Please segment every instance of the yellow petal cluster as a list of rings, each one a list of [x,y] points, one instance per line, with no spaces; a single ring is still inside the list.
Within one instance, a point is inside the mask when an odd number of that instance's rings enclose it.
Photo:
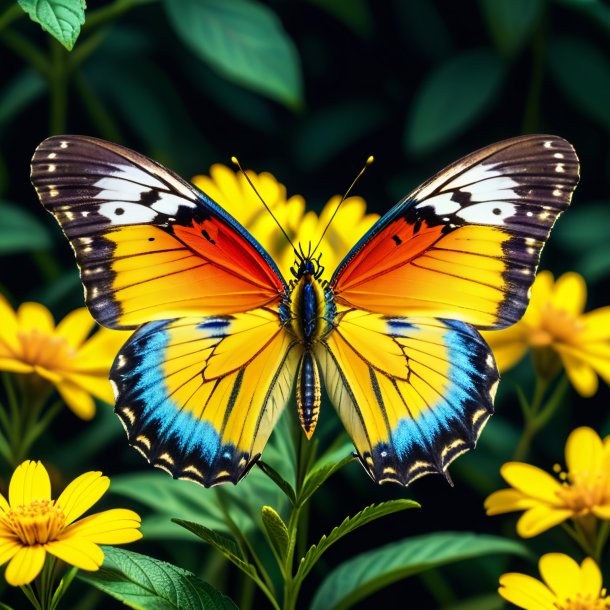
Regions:
[[[4,576],[10,585],[21,586],[30,583],[41,572],[47,553],[83,570],[96,570],[101,566],[104,556],[99,544],[120,544],[135,541],[142,537],[139,528],[141,521],[139,515],[129,509],[111,509],[77,520],[98,501],[108,489],[111,481],[99,472],[88,472],[79,476],[68,485],[56,500],[52,500],[49,475],[41,462],[24,461],[14,472],[10,481],[7,499],[0,493],[0,566],[9,561]]]
[[[494,353],[500,371],[505,371],[521,360],[528,350],[533,350],[534,362],[539,364],[539,368],[552,368],[553,361],[564,368],[575,390],[584,397],[592,396],[598,389],[598,374],[606,383],[610,383],[610,307],[603,307],[583,314],[588,291],[583,277],[573,272],[565,273],[555,281],[550,271],[543,271],[538,274],[533,286],[530,303],[522,319],[512,326],[504,330],[484,332],[484,336]]]
[[[517,573],[508,573],[501,576],[499,594],[517,607],[527,610],[607,610],[610,606],[610,599],[602,585],[602,575],[595,561],[589,557],[585,558],[581,565],[568,556],[560,553],[550,553],[540,557],[539,568],[542,582],[528,575]]]
[[[565,448],[566,472],[559,472],[558,478],[534,466],[525,463],[511,462],[504,464],[501,469],[502,476],[511,487],[493,493],[484,501],[488,516],[517,511],[524,511],[517,524],[517,533],[524,538],[533,537],[569,519],[584,521],[594,519],[610,520],[610,435],[602,440],[596,432],[588,427],[581,427],[574,430],[568,437]]]
[[[111,404],[114,400],[108,377],[108,373],[116,354],[131,333],[100,329],[90,338],[95,322],[85,307],[70,312],[56,327],[52,313],[40,303],[32,302],[22,303],[16,312],[4,297],[0,294],[0,370],[26,374],[34,374],[54,384],[66,404],[75,414],[84,419],[90,419],[95,412],[94,396]]]
[[[209,176],[198,175],[193,178],[193,183],[207,194],[245,227],[274,259],[285,279],[291,278],[290,269],[296,259],[292,248],[241,172],[235,171],[223,165],[217,164],[210,168]],[[310,243],[315,246],[320,238],[340,200],[340,196],[334,196],[328,201],[319,215],[312,211],[306,212],[305,200],[299,194],[287,198],[286,188],[269,173],[264,172],[259,174],[247,170],[248,176],[281,225],[295,245],[301,244],[306,254]],[[378,218],[377,214],[366,214],[366,203],[361,197],[350,197],[345,200],[323,238],[318,251],[322,253],[321,263],[325,268],[325,277],[330,277],[337,266],[350,249]]]

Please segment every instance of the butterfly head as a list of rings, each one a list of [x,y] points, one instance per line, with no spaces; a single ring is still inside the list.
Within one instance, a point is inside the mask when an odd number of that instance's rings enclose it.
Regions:
[[[306,276],[310,276],[317,280],[322,276],[325,268],[320,264],[321,253],[314,259],[312,256],[311,243],[309,243],[307,253],[304,252],[303,246],[299,244],[298,249],[294,249],[295,259],[294,265],[291,268],[292,275],[298,280]]]

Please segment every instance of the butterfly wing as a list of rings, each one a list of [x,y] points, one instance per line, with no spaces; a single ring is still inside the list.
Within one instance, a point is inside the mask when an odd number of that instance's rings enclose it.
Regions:
[[[130,443],[154,465],[163,469],[176,478],[190,479],[207,487],[228,481],[235,483],[244,476],[260,455],[277,420],[289,398],[300,350],[281,326],[278,315],[266,308],[250,312],[225,316],[185,318],[147,323],[137,330],[118,355],[110,375],[116,394],[116,411],[125,426]]]
[[[326,389],[354,443],[361,462],[374,481],[381,483],[391,481],[406,485],[425,474],[437,472],[447,475],[447,467],[456,457],[474,446],[482,428],[493,411],[493,400],[498,380],[498,373],[490,350],[478,332],[471,326],[458,321],[439,319],[390,317],[354,309],[345,309],[338,314],[334,331],[316,347],[316,356],[323,372]]]
[[[579,176],[578,160],[572,145],[556,136],[533,135],[515,138],[494,144],[465,157],[442,171],[400,202],[371,228],[339,265],[330,282],[338,304],[393,316],[420,316],[456,319],[483,329],[503,328],[516,322],[524,313],[542,248],[556,219],[568,206]]]
[[[55,216],[71,243],[77,257],[89,309],[100,324],[112,328],[134,328],[143,323],[205,313],[212,315],[248,311],[278,301],[288,289],[278,269],[267,253],[241,225],[203,193],[162,166],[140,154],[115,144],[84,136],[54,136],[42,142],[33,155],[31,178],[43,205]]]

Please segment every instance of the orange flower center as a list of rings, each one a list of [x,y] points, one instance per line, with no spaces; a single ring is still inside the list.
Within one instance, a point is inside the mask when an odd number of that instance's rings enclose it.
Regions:
[[[2,515],[4,522],[19,538],[24,545],[44,544],[55,539],[65,526],[65,516],[61,508],[50,500],[34,500],[28,504],[14,507]]]
[[[602,597],[592,599],[589,595],[583,596],[578,593],[574,599],[566,599],[562,604],[556,604],[557,610],[607,610],[610,606],[610,598],[605,597],[605,589],[601,593]]]
[[[76,352],[64,337],[59,337],[41,333],[38,329],[34,329],[28,332],[18,332],[18,338],[21,344],[21,356],[23,361],[34,366],[40,366],[52,371],[63,370],[70,367],[68,366],[76,354]]]
[[[544,347],[559,342],[574,344],[577,337],[585,327],[582,321],[563,310],[554,309],[548,304],[542,316],[540,327],[533,329],[529,338],[530,344],[534,347]]]
[[[561,472],[560,477],[565,481],[558,495],[568,508],[574,512],[577,516],[585,516],[590,514],[592,508],[610,504],[610,487],[608,477],[605,473],[597,472],[593,473],[586,471],[575,471],[567,474]]]

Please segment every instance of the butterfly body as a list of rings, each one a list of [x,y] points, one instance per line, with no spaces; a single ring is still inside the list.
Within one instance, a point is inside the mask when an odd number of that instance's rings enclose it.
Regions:
[[[207,485],[240,481],[260,456],[276,422],[296,388],[296,406],[301,425],[308,439],[316,428],[323,386],[355,445],[357,456],[373,481],[406,484],[428,473],[447,474],[447,467],[458,455],[473,447],[492,411],[498,376],[494,358],[477,329],[507,328],[524,313],[542,248],[556,219],[568,206],[578,179],[578,160],[571,145],[557,136],[533,135],[506,140],[481,149],[447,167],[395,205],[355,245],[325,283],[320,258],[299,248],[291,282],[286,282],[272,258],[248,231],[218,204],[159,164],[122,146],[84,136],[58,136],[47,139],[37,148],[32,161],[32,181],[44,206],[56,217],[75,251],[85,289],[86,302],[97,321],[111,328],[135,330],[117,357],[110,373],[116,396],[116,412],[125,427],[130,443],[153,464],[175,476]]]

